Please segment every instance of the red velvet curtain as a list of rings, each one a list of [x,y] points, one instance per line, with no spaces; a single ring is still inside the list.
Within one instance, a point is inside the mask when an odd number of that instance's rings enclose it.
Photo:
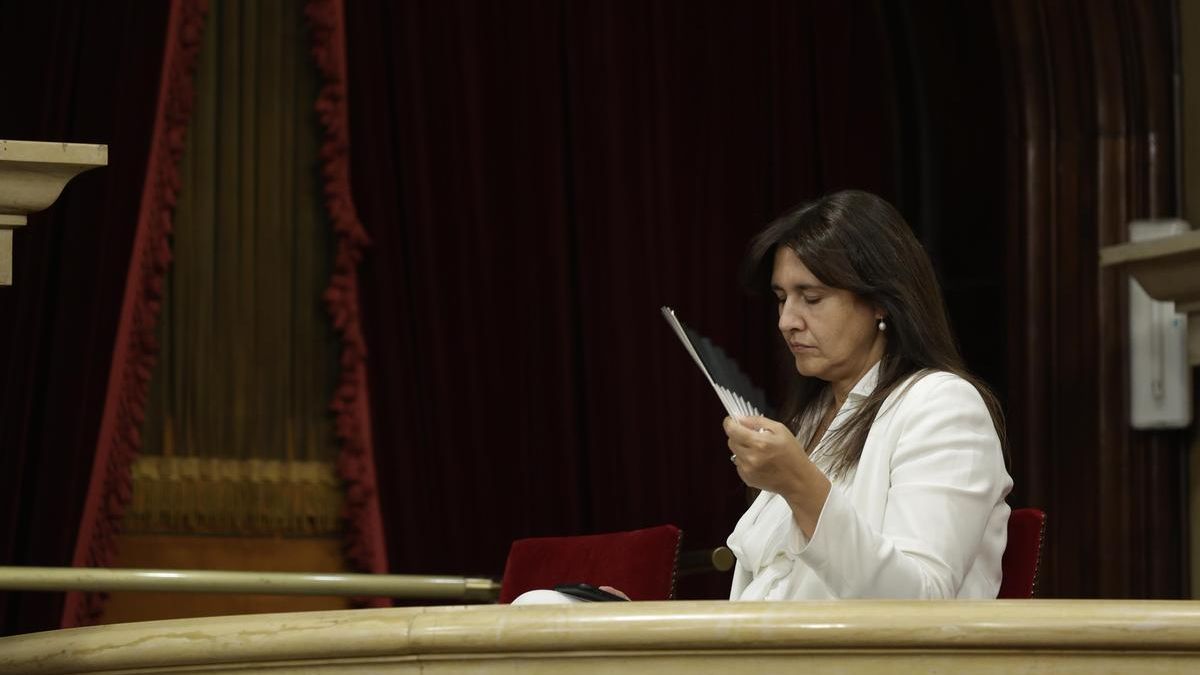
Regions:
[[[72,561],[77,566],[108,566],[115,552],[115,538],[129,497],[131,464],[138,453],[150,375],[157,361],[158,348],[155,328],[161,306],[161,287],[171,259],[170,233],[179,185],[179,166],[195,97],[193,74],[207,11],[206,0],[173,0],[165,30],[166,40],[146,174],[122,304],[94,466]],[[325,82],[316,105],[325,131],[321,154],[325,201],[337,239],[332,278],[324,298],[335,326],[342,338],[341,375],[330,405],[341,447],[338,463],[346,488],[347,559],[361,572],[384,572],[386,563],[374,475],[362,334],[357,314],[356,269],[366,237],[356,215],[349,187],[346,135],[344,25],[340,0],[310,0],[304,7],[310,29],[313,55]],[[90,623],[102,612],[103,595],[68,593],[63,615],[64,627]],[[370,604],[386,604],[380,598]]]
[[[366,346],[361,324],[358,273],[363,248],[370,242],[355,209],[350,180],[345,11],[342,0],[308,0],[305,7],[314,61],[324,82],[315,105],[325,133],[320,153],[325,208],[336,237],[331,280],[322,297],[341,340],[339,379],[331,401],[339,447],[337,466],[345,488],[345,504],[343,509],[345,556],[355,570],[371,573],[387,573],[387,564],[370,421],[370,401],[367,377]],[[387,606],[387,598],[371,598],[364,603],[370,606]]]
[[[729,466],[717,401],[658,313],[659,305],[673,305],[684,320],[725,347],[759,383],[773,389],[776,366],[773,310],[743,298],[735,274],[747,238],[785,207],[830,190],[854,186],[893,196],[892,83],[882,20],[875,2],[633,2],[544,0],[495,3],[431,0],[347,3],[352,180],[359,213],[372,240],[360,276],[380,492],[392,571],[499,574],[509,543],[517,537],[602,532],[672,522],[684,529],[684,548],[721,544],[745,505],[745,490]],[[727,593],[727,581],[681,588],[682,597]]]
[[[152,125],[147,129],[150,143],[121,304],[93,465],[71,565],[82,567],[109,567],[116,553],[116,539],[132,489],[131,467],[140,449],[150,376],[156,366],[159,348],[156,327],[162,304],[162,284],[171,259],[170,233],[180,184],[179,168],[195,98],[193,75],[207,8],[206,0],[172,0],[164,31],[165,39]],[[65,627],[90,624],[98,619],[103,610],[104,594],[71,592],[66,595],[61,623]]]
[[[0,110],[0,139],[109,143],[109,166],[86,173],[72,181],[56,204],[16,233],[14,286],[0,289],[0,565],[69,565],[94,456],[146,164],[160,71],[167,4],[133,0],[98,3],[57,1],[0,3],[0,91],[6,92]],[[61,594],[0,592],[0,634],[58,628],[62,602]]]

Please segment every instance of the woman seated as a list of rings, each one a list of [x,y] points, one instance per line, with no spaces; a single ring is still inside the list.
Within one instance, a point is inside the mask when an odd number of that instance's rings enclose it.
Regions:
[[[794,359],[792,392],[778,422],[764,417],[725,418],[724,428],[739,477],[760,492],[727,540],[737,559],[730,597],[734,600],[777,600],[859,598],[996,598],[1010,510],[1004,499],[1012,487],[1003,454],[1003,422],[998,403],[987,387],[965,370],[950,329],[941,293],[928,257],[899,213],[883,199],[860,191],[842,191],[804,205],[774,221],[751,242],[745,275],[752,290],[770,291],[777,301],[779,330]],[[541,590],[542,596],[517,599],[517,603],[571,600]]]
[[[794,384],[780,421],[759,417],[725,420],[724,427],[738,474],[748,486],[762,490],[727,539],[737,558],[730,598],[736,601],[849,598],[996,598],[1010,510],[1004,500],[1012,485],[1004,463],[1002,417],[996,399],[981,382],[966,372],[950,330],[941,293],[927,255],[899,213],[883,199],[864,192],[845,190],[804,205],[775,220],[751,242],[746,276],[754,288],[773,293],[778,305],[778,328],[794,359]]]

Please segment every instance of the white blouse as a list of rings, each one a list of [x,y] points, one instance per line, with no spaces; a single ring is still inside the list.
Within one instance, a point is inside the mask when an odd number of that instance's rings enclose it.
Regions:
[[[780,600],[856,598],[995,598],[1001,582],[1001,560],[1006,544],[1009,507],[1004,500],[1012,486],[992,419],[978,391],[961,377],[938,371],[898,386],[883,404],[869,432],[857,468],[833,482],[811,540],[799,529],[784,498],[764,490],[741,518],[727,542],[737,558],[730,598],[734,600]],[[876,387],[878,363],[855,386],[831,423],[827,439]],[[813,454],[813,461],[829,476],[832,459],[821,446]],[[801,426],[801,439],[811,433],[811,423]]]

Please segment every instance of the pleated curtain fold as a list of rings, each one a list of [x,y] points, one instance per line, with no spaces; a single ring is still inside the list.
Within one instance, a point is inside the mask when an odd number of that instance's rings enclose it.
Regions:
[[[330,276],[332,236],[321,202],[318,151],[321,131],[313,109],[319,78],[309,56],[303,3],[293,0],[212,1],[197,71],[197,98],[181,168],[181,187],[172,240],[173,260],[165,281],[165,298],[159,327],[161,355],[151,382],[141,457],[135,462],[133,501],[125,521],[126,530],[244,534],[322,534],[337,531],[341,494],[333,463],[337,451],[329,405],[338,371],[338,342],[320,298]]]

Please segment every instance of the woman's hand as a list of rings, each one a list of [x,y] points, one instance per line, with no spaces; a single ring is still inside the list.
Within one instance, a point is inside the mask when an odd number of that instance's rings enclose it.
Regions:
[[[749,486],[784,495],[801,487],[806,478],[805,465],[812,465],[796,437],[783,424],[761,416],[737,418],[725,417],[724,428],[740,477]]]
[[[796,522],[807,536],[812,536],[830,488],[829,480],[810,460],[794,434],[784,424],[759,416],[737,418],[725,417],[724,428],[739,476],[747,485],[781,495],[791,506]]]

